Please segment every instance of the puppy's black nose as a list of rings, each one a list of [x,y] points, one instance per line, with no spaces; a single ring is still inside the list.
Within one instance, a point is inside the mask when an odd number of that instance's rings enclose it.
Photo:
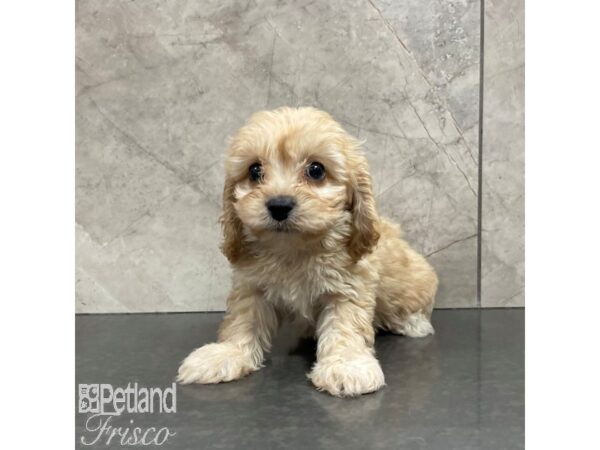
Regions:
[[[270,199],[265,203],[269,211],[272,218],[277,221],[282,221],[288,218],[289,214],[292,210],[296,203],[293,197],[289,196],[278,196]]]

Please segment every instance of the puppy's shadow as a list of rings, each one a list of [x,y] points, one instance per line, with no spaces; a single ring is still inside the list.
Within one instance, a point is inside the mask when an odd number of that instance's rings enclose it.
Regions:
[[[307,370],[311,368],[316,360],[317,341],[313,338],[302,337],[298,339],[298,340],[296,345],[289,350],[288,355],[293,356],[301,357]]]
[[[316,361],[317,340],[312,337],[298,337],[295,345],[292,345],[286,355],[302,358],[305,368],[310,370]],[[384,341],[388,339],[405,339],[405,337],[386,331],[378,330],[376,334],[376,338],[380,338]]]

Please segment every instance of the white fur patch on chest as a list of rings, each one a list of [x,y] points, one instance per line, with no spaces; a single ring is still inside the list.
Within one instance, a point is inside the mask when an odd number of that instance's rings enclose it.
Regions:
[[[264,292],[265,300],[271,302],[282,310],[301,316],[310,321],[316,320],[316,315],[321,306],[320,301],[326,293],[339,292],[343,283],[342,274],[331,265],[325,263],[317,257],[299,257],[298,259],[288,258],[284,260],[275,257],[263,256],[257,260],[256,264],[252,268],[246,269],[242,275],[249,282],[254,283]]]

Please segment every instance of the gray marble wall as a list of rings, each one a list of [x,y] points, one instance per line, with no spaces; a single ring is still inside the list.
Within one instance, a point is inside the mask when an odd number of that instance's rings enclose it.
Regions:
[[[77,0],[76,5],[76,295],[78,312],[114,312],[222,310],[229,283],[229,269],[218,249],[220,201],[226,140],[253,111],[285,105],[312,105],[328,111],[352,133],[365,140],[380,211],[402,223],[407,239],[433,263],[441,278],[438,307],[479,307],[477,292],[480,98],[480,0],[445,1],[441,0],[223,1]],[[510,37],[512,2],[485,0],[496,6],[496,47],[483,49],[497,59],[484,65],[496,68],[493,114],[484,114],[484,152],[492,152],[494,157],[483,156],[484,197],[482,248],[482,306],[518,304],[523,298],[513,295],[522,284],[522,255],[511,246],[522,225],[522,211],[508,218],[504,210],[523,190],[505,175],[522,161],[522,141],[513,141],[501,128],[488,132],[485,128],[522,126],[522,112],[514,110],[522,100],[516,90],[508,103],[503,96],[520,80],[518,70],[505,72],[503,48]]]
[[[482,196],[481,306],[524,306],[524,76],[524,5],[522,0],[485,0],[484,87],[484,102],[482,128],[482,164],[483,174]]]

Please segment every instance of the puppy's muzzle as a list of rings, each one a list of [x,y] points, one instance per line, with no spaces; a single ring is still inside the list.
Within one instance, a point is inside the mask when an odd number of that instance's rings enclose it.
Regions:
[[[290,196],[278,196],[270,199],[266,202],[266,206],[270,214],[273,219],[279,222],[286,220],[296,204],[296,202],[294,198]]]

